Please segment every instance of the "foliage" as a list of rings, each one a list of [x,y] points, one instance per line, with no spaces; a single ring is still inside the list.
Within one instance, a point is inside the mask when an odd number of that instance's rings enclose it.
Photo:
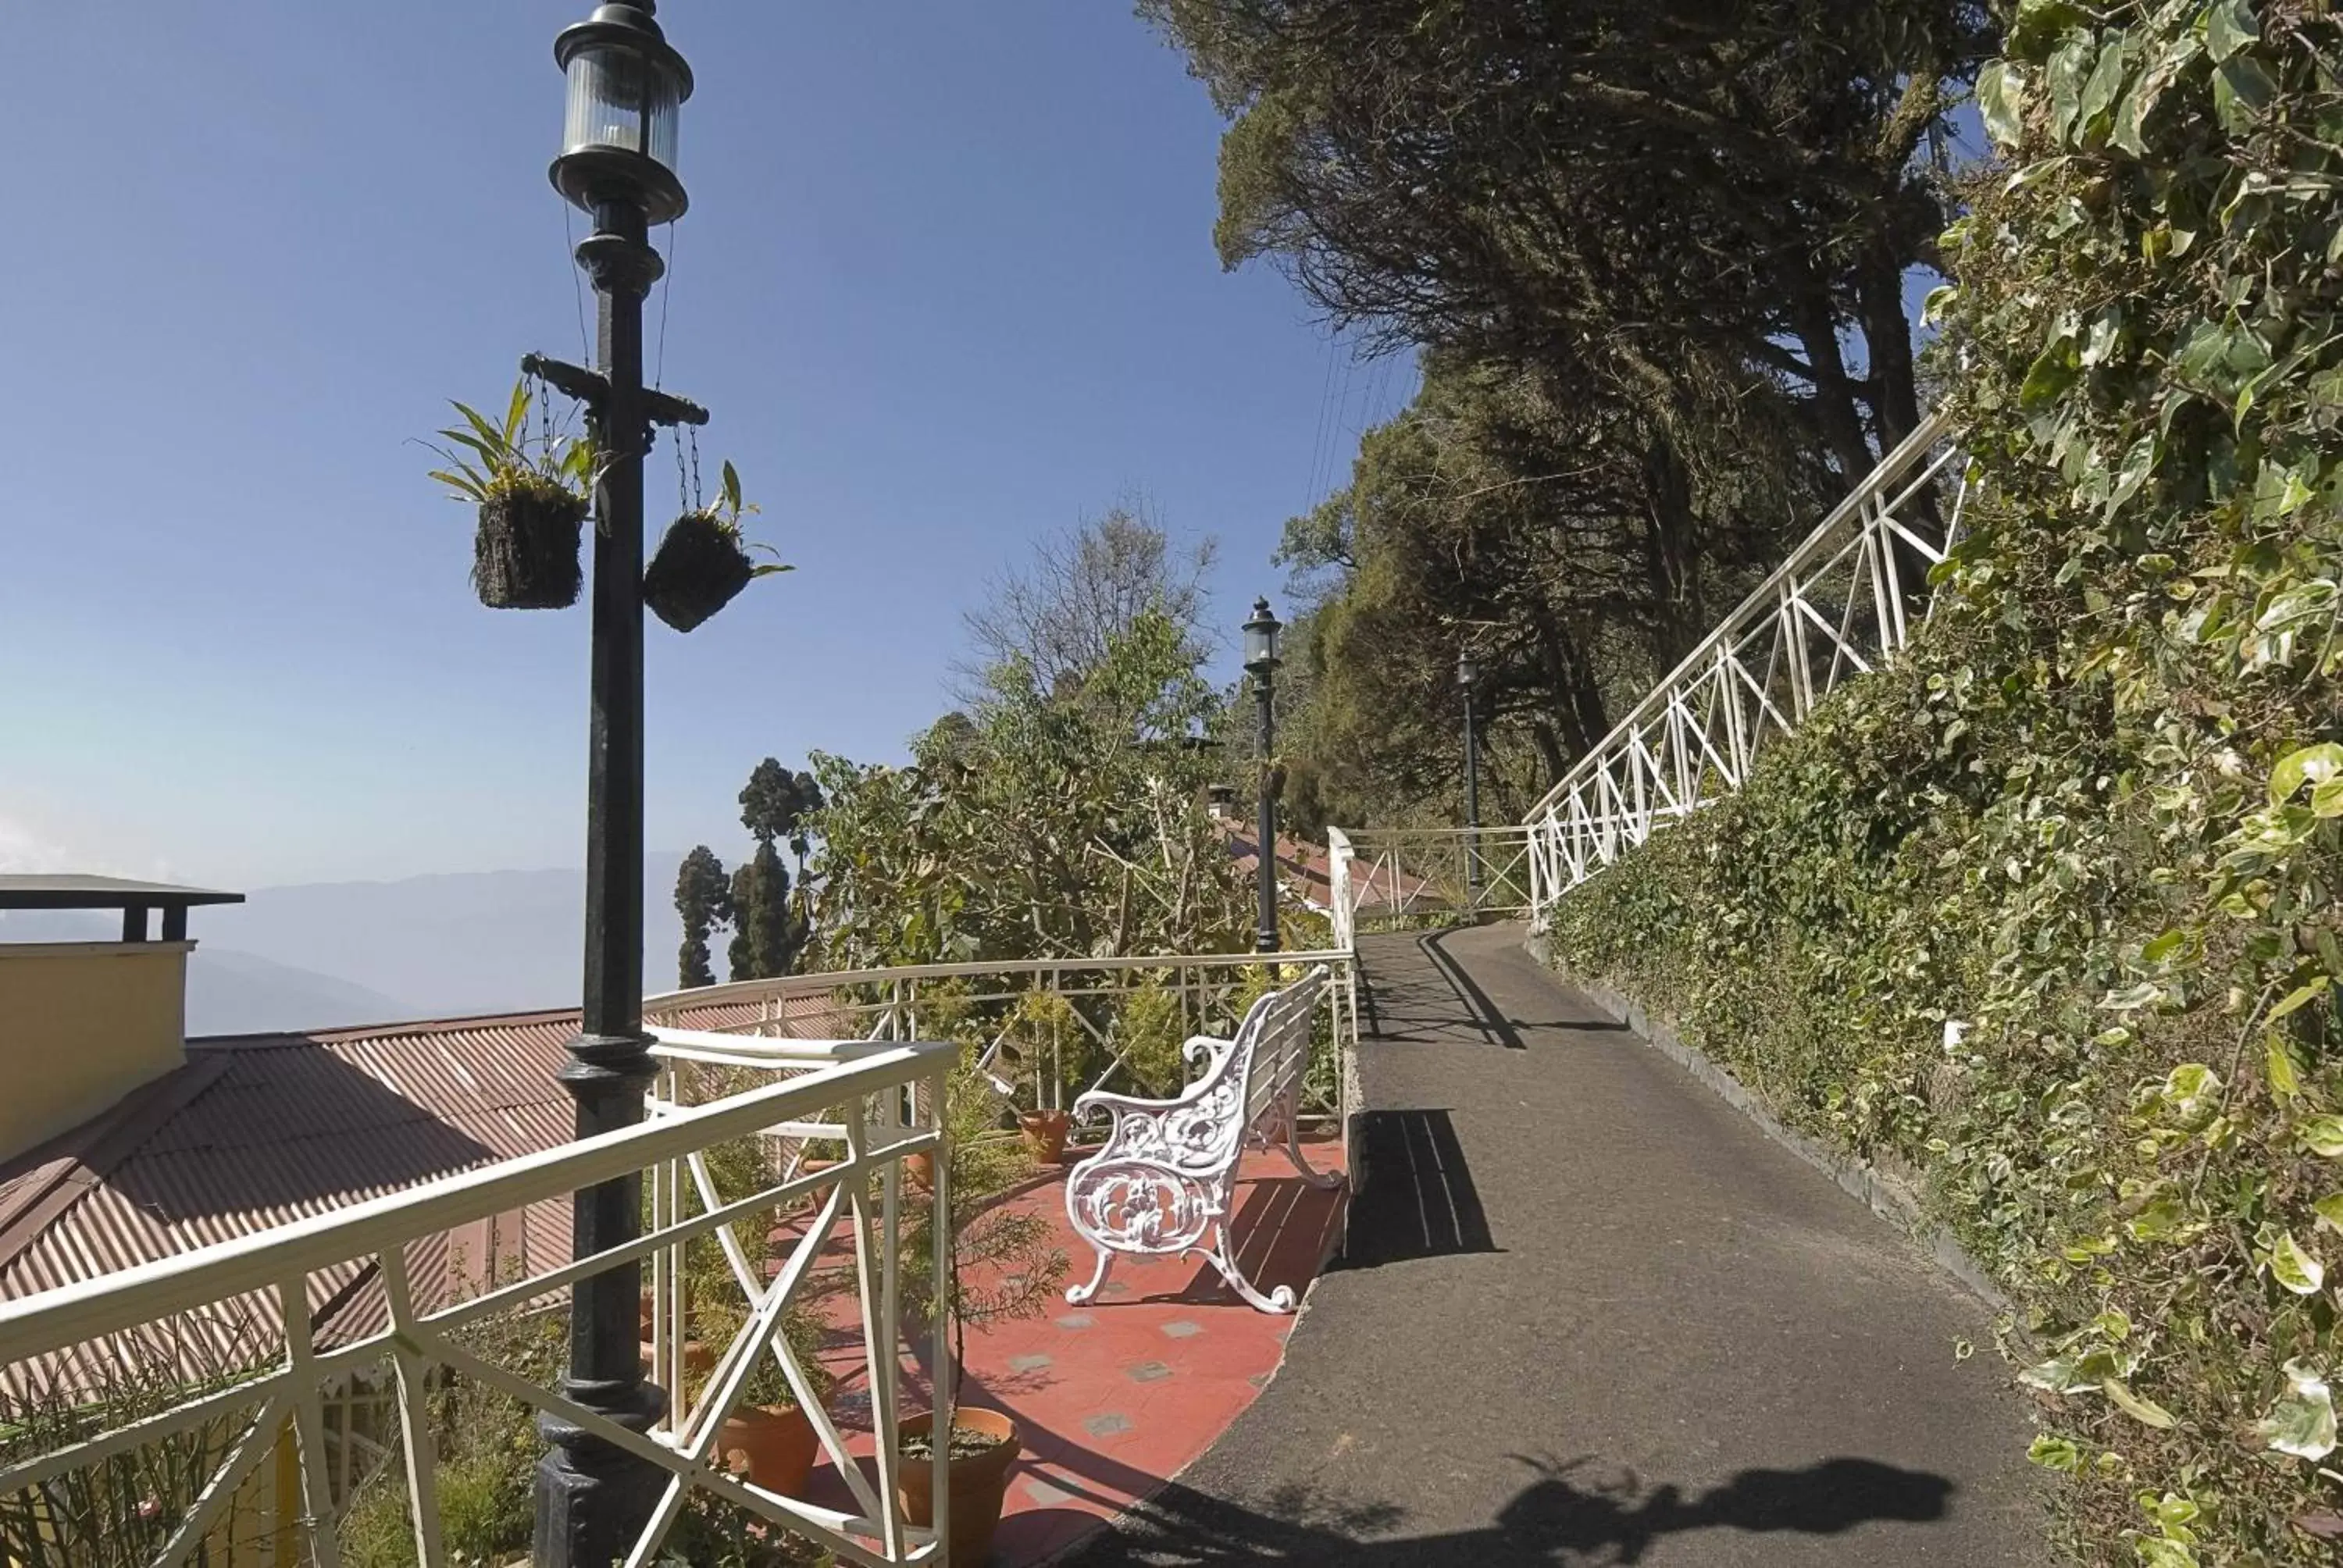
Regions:
[[[134,1337],[118,1337],[80,1348],[68,1359],[13,1366],[0,1391],[0,1464],[14,1465],[46,1456],[246,1381],[270,1360],[273,1334],[252,1312],[229,1305],[199,1324],[186,1316],[162,1319]],[[0,1497],[0,1559],[22,1568],[112,1568],[147,1563],[164,1548],[250,1422],[262,1413],[257,1397],[246,1407],[229,1406],[206,1421],[65,1472],[45,1484]],[[249,1541],[252,1521],[233,1503],[206,1549],[216,1568],[250,1560],[236,1547]]]
[[[1046,692],[1011,670],[969,714],[949,716],[913,741],[911,764],[891,769],[817,753],[814,764],[830,804],[816,815],[819,930],[826,965],[836,970],[964,960],[1234,950],[1245,945],[1245,898],[1222,840],[1201,809],[1212,761],[1192,742],[1218,719],[1220,699],[1199,674],[1199,654],[1170,615],[1150,608],[1110,640],[1106,658],[1077,682]]]
[[[1994,27],[1978,0],[1534,0],[1428,5],[1420,0],[1141,0],[1232,121],[1222,145],[1218,243],[1226,264],[1272,256],[1339,323],[1359,323],[1385,340],[1455,347],[1481,363],[1533,367],[1575,387],[1605,388],[1661,419],[1679,410],[1691,381],[1711,376],[1749,396],[1785,396],[1849,479],[1869,467],[1866,431],[1885,446],[1917,423],[1902,274],[1926,255],[1944,219],[1936,158],[1962,84],[1991,49]],[[1852,372],[1840,337],[1859,338],[1863,374]]]
[[[1289,524],[1282,558],[1321,598],[1292,639],[1304,656],[1283,714],[1300,822],[1391,823],[1462,815],[1454,658],[1470,648],[1484,668],[1491,806],[1524,805],[1607,729],[1612,714],[1677,661],[1804,529],[1919,419],[1905,275],[1934,259],[1948,201],[1950,118],[1998,31],[1981,0],[1528,0],[1428,6],[1418,0],[1140,0],[1231,120],[1221,149],[1219,246],[1228,266],[1262,257],[1282,266],[1311,301],[1380,352],[1422,349],[1423,387],[1403,415],[1367,435],[1349,484]]]
[[[709,945],[712,929],[734,920],[731,883],[719,859],[706,846],[696,846],[679,864],[674,899],[684,933],[679,955],[679,987],[688,989],[715,984]]]
[[[465,424],[437,431],[438,436],[464,449],[468,457],[427,442],[448,467],[429,473],[456,500],[481,504],[498,495],[521,490],[558,490],[582,497],[592,484],[597,457],[589,439],[555,433],[548,426],[532,434],[528,417],[538,404],[528,377],[517,381],[501,420],[492,420],[461,401],[452,403]]]
[[[742,552],[759,551],[773,558],[755,565],[749,574],[752,578],[790,572],[795,567],[780,561],[777,549],[769,545],[746,539],[743,528],[743,516],[761,511],[758,506],[744,502],[740,480],[734,464],[728,459],[722,464],[718,501],[700,509],[701,515],[710,519]]]
[[[1651,435],[1632,410],[1580,396],[1558,397],[1534,377],[1443,352],[1424,356],[1425,382],[1407,410],[1364,437],[1349,487],[1289,524],[1280,558],[1317,600],[1288,639],[1296,655],[1280,683],[1282,749],[1304,760],[1313,811],[1355,827],[1462,815],[1462,709],[1453,670],[1463,651],[1478,658],[1484,778],[1493,811],[1522,810],[1778,558],[1784,543],[1826,508],[1826,475],[1782,455],[1795,440],[1760,407],[1722,407],[1674,447],[1684,466],[1669,507],[1654,506]]]
[[[736,869],[729,898],[735,934],[729,951],[729,976],[734,980],[790,974],[810,936],[809,900],[804,882],[813,819],[825,801],[812,773],[789,770],[769,756],[756,766],[739,796],[742,821],[758,845],[749,860]],[[797,888],[775,849],[776,840],[787,840],[797,861]]]
[[[534,1521],[533,1476],[542,1448],[531,1407],[496,1390],[453,1373],[435,1377],[427,1403],[437,1459],[435,1473],[443,1545],[454,1563],[500,1563],[528,1550]],[[356,1486],[338,1523],[342,1557],[351,1568],[412,1568],[417,1561],[405,1465],[394,1457]],[[459,1336],[473,1353],[540,1387],[558,1387],[566,1361],[568,1322],[565,1312],[538,1312],[496,1314],[467,1328]]]
[[[1178,548],[1142,499],[1117,506],[1068,533],[1039,541],[1026,568],[1004,573],[991,583],[986,600],[964,617],[970,652],[956,668],[965,699],[979,703],[1003,676],[1029,682],[1045,694],[1081,679],[1105,661],[1110,642],[1149,609],[1165,614],[1199,654],[1213,641],[1205,622],[1209,600],[1202,582],[1218,555],[1213,539]]]
[[[1936,299],[1984,489],[1923,641],[1894,668],[1847,688],[1763,760],[1741,795],[1664,836],[1561,904],[1555,939],[1564,961],[1637,991],[1803,1128],[1920,1177],[1933,1209],[2010,1292],[2047,1426],[2032,1456],[2056,1475],[2066,1547],[2078,1561],[2167,1565],[2306,1561],[2339,1513],[2330,1378],[2342,1357],[2330,1280],[2343,1225],[2343,1065],[2337,1062],[2338,888],[2343,873],[2343,706],[2336,628],[2343,491],[2343,348],[2336,263],[2343,255],[2343,32],[2308,0],[2186,0],[2103,7],[2026,0],[1978,91],[1987,126],[2009,157],[1946,238],[1957,284]]]

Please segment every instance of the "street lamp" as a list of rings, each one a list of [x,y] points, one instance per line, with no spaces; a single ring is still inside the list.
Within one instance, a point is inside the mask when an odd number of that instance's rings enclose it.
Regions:
[[[1477,664],[1469,652],[1459,655],[1454,679],[1463,696],[1464,729],[1466,801],[1465,806],[1467,832],[1465,839],[1467,890],[1470,909],[1477,914],[1482,900],[1482,870],[1478,841],[1480,820],[1477,798],[1477,736],[1475,725],[1474,697],[1478,675]]]
[[[1277,869],[1275,792],[1272,787],[1274,723],[1273,717],[1273,676],[1281,663],[1278,648],[1281,627],[1265,597],[1257,598],[1251,619],[1244,623],[1244,668],[1254,678],[1259,719],[1260,779],[1257,832],[1258,912],[1257,951],[1275,952],[1279,946],[1276,886]]]
[[[648,239],[649,226],[679,217],[689,202],[674,167],[679,106],[692,92],[691,72],[654,21],[655,0],[601,5],[557,36],[554,54],[568,85],[562,151],[549,169],[555,188],[592,217],[593,232],[575,250],[598,295],[597,364],[589,369],[529,355],[522,368],[580,400],[590,414],[595,453],[586,909],[581,1030],[558,1077],[576,1101],[575,1130],[580,1140],[639,1123],[655,1065],[642,1024],[643,873],[643,462],[656,425],[705,424],[704,408],[642,386],[642,302],[665,266]],[[533,1562],[541,1568],[601,1568],[628,1556],[664,1489],[665,1473],[570,1421],[547,1413],[538,1425],[550,1446],[538,1466]],[[666,1393],[642,1377],[639,1322],[640,1264],[629,1261],[573,1283],[566,1397],[627,1429],[645,1432],[666,1412]],[[640,1176],[632,1174],[577,1191],[573,1199],[573,1257],[584,1259],[639,1236]]]

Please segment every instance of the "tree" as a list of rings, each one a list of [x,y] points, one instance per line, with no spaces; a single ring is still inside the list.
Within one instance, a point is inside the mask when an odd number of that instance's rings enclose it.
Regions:
[[[824,803],[821,792],[811,772],[793,772],[769,756],[757,764],[740,794],[741,819],[757,844],[750,859],[735,869],[729,892],[735,933],[728,953],[731,979],[768,978],[790,973],[809,938],[809,923],[803,885],[805,862],[810,851],[810,823]],[[799,867],[796,888],[776,846],[777,839],[788,841]]]
[[[1425,354],[1423,385],[1408,409],[1365,436],[1348,486],[1288,525],[1280,558],[1310,606],[1288,639],[1294,655],[1281,683],[1282,751],[1312,764],[1319,809],[1354,825],[1461,812],[1461,703],[1453,681],[1456,658],[1469,648],[1478,662],[1489,805],[1527,804],[1704,634],[1826,504],[1829,475],[1816,464],[1784,472],[1756,409],[1684,447],[1699,459],[1664,506],[1648,440],[1634,407],[1603,396],[1558,401],[1537,377],[1440,350]]]
[[[712,930],[733,920],[731,885],[722,863],[708,846],[695,846],[679,866],[674,896],[675,906],[682,921],[684,936],[679,957],[679,986],[687,989],[715,984],[709,944]]]
[[[1116,507],[1068,533],[1041,539],[1025,570],[1006,572],[991,585],[988,601],[965,616],[970,656],[957,668],[964,696],[976,699],[995,679],[1028,679],[1045,694],[1079,682],[1106,661],[1111,643],[1149,609],[1162,613],[1185,646],[1200,653],[1212,644],[1204,621],[1208,603],[1202,581],[1214,561],[1218,546],[1211,538],[1178,548],[1142,503]]]
[[[1441,345],[1573,383],[1598,379],[1664,426],[1726,399],[1782,397],[1849,479],[1918,422],[1904,274],[1935,256],[1950,116],[1998,34],[1982,0],[1506,0],[1428,6],[1421,0],[1140,0],[1232,121],[1222,145],[1218,245],[1227,265],[1272,257],[1338,323],[1361,326],[1384,345]]]
[[[836,969],[962,960],[1241,950],[1249,938],[1248,905],[1226,844],[1202,809],[1216,761],[1200,744],[1222,724],[1223,700],[1200,673],[1201,653],[1180,624],[1152,607],[1108,639],[1103,658],[1083,674],[1045,689],[1016,655],[987,678],[987,693],[914,739],[912,763],[896,769],[818,755],[814,760],[830,803],[818,816],[819,924],[826,964]]]

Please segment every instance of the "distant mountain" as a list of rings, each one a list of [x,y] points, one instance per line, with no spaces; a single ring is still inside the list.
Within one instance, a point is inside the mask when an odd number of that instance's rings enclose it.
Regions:
[[[186,1031],[190,1036],[305,1030],[397,1020],[419,1016],[414,1005],[333,976],[290,967],[251,954],[199,941],[190,959],[186,985]]]
[[[420,1016],[413,1004],[333,976],[275,962],[254,954],[199,940],[188,964],[185,1024],[190,1036],[320,1029]],[[119,920],[80,911],[12,911],[0,918],[0,942],[108,941],[119,936]]]
[[[409,1017],[574,1007],[580,989],[583,947],[584,876],[582,870],[506,870],[425,876],[393,881],[309,884],[253,890],[245,904],[192,910],[189,933],[199,940],[407,1002]],[[645,985],[649,992],[672,989],[682,930],[670,897],[681,855],[658,852],[646,858]]]

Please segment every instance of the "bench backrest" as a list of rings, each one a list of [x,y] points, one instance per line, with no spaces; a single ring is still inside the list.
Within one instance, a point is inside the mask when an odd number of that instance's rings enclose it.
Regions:
[[[1237,1039],[1240,1054],[1245,1057],[1243,1067],[1243,1125],[1252,1128],[1296,1084],[1306,1069],[1314,1016],[1328,971],[1319,965],[1293,983],[1263,995],[1250,1010]]]

